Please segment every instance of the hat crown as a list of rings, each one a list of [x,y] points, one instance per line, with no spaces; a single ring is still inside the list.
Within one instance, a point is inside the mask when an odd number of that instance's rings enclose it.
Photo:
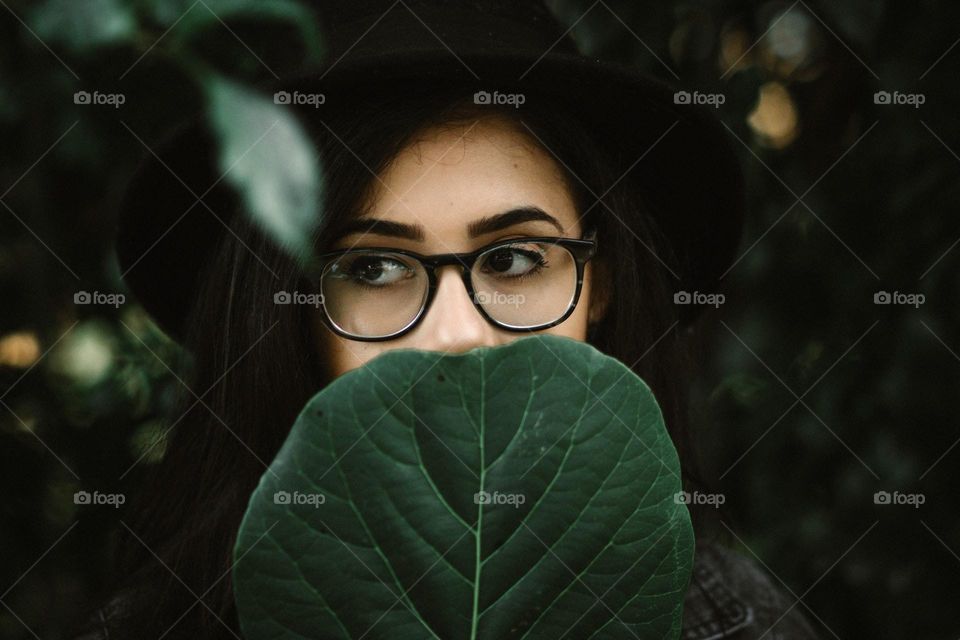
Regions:
[[[503,53],[539,57],[550,51],[561,53],[577,53],[577,47],[565,29],[541,0],[375,0],[316,0],[314,4],[329,50],[327,57],[332,62],[340,58],[359,59],[384,56],[388,52],[406,53],[442,50],[451,55],[463,56]]]

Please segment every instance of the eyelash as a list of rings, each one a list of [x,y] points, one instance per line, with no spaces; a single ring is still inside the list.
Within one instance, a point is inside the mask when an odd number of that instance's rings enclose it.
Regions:
[[[541,260],[529,271],[521,275],[508,278],[515,281],[521,282],[530,277],[535,276],[545,269],[549,267],[549,262],[545,260]]]
[[[508,279],[517,281],[521,281],[526,278],[537,274],[549,266],[549,262],[544,258],[542,254],[517,249],[515,250],[523,254],[534,254],[530,258],[537,262],[531,270],[521,275],[513,276],[508,276]]]
[[[360,286],[364,288],[371,289],[381,289],[385,287],[385,285],[378,285],[372,284],[358,275],[351,275],[351,282]],[[383,262],[389,260],[389,258],[382,258]],[[405,264],[403,268],[407,269],[408,268]]]

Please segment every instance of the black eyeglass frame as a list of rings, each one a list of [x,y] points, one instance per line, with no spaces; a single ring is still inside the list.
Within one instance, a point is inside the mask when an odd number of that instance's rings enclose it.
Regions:
[[[392,253],[415,259],[423,266],[428,278],[427,294],[417,314],[406,326],[389,335],[372,337],[355,335],[342,330],[333,320],[327,311],[321,294],[322,321],[337,335],[352,340],[366,342],[379,342],[399,338],[415,328],[430,309],[438,287],[437,268],[448,265],[460,265],[463,284],[474,306],[485,320],[497,327],[511,332],[534,332],[555,326],[566,320],[575,310],[581,294],[585,265],[597,252],[596,231],[591,231],[579,239],[573,238],[545,236],[511,238],[495,242],[470,252],[426,255],[403,249],[384,247],[357,247],[326,252],[316,257],[307,267],[306,274],[316,291],[322,294],[322,277],[329,265],[340,257],[354,253],[373,252]],[[515,244],[541,242],[562,246],[573,256],[576,267],[576,287],[573,298],[564,314],[554,321],[530,327],[518,327],[502,323],[490,316],[477,299],[473,286],[471,274],[473,267],[480,256],[498,248]]]

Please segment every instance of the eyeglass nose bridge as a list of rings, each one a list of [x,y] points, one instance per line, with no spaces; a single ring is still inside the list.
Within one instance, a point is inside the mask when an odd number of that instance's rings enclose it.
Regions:
[[[427,258],[421,258],[420,261],[427,273],[428,281],[428,294],[420,315],[424,315],[430,310],[439,286],[439,280],[438,271],[441,267],[454,265],[460,267],[460,274],[463,285],[472,303],[485,319],[490,320],[488,316],[476,299],[471,274],[473,265],[479,255],[478,251],[468,253],[455,253],[438,255]]]
[[[472,266],[472,264],[479,255],[479,252],[457,253],[442,254],[426,257],[421,257],[419,261],[429,269],[435,269],[442,266],[453,265],[459,265],[464,269],[469,270]]]

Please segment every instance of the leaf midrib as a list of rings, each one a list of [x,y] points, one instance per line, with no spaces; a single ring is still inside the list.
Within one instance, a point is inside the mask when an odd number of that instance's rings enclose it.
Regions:
[[[479,615],[479,599],[480,577],[482,566],[481,559],[483,502],[477,499],[477,522],[475,536],[475,569],[473,591],[473,606],[471,628],[471,640],[476,640],[478,631]],[[485,358],[480,357],[480,402],[479,433],[478,437],[480,456],[480,495],[485,491],[485,478],[486,474],[485,455],[485,406],[486,402],[485,385]]]

